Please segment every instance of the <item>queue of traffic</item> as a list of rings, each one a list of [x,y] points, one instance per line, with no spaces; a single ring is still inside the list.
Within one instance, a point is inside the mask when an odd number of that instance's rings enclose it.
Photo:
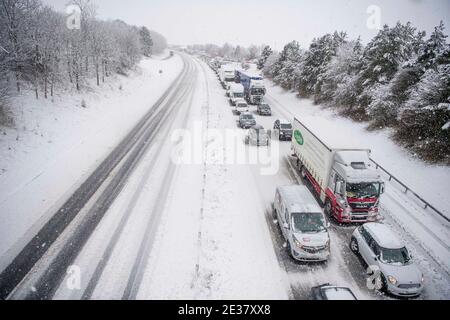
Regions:
[[[370,158],[371,151],[367,149],[347,148],[336,147],[322,140],[308,127],[297,118],[292,121],[278,120],[274,123],[273,130],[267,130],[256,121],[254,114],[250,112],[250,105],[256,105],[257,114],[261,116],[272,116],[272,110],[264,100],[266,90],[263,77],[257,73],[238,68],[234,62],[210,60],[210,67],[216,72],[230,102],[239,118],[237,122],[240,128],[249,130],[244,143],[256,146],[269,146],[272,139],[290,142],[295,166],[306,185],[281,186],[277,188],[273,206],[274,214],[287,245],[287,249],[291,257],[298,261],[315,262],[328,261],[331,256],[331,247],[329,231],[331,219],[342,225],[357,226],[349,242],[350,249],[378,276],[372,279],[376,288],[400,297],[414,297],[420,295],[424,288],[424,279],[422,274],[402,240],[382,222],[383,218],[379,213],[380,198],[386,188],[379,171]],[[356,297],[348,288],[336,287],[327,284],[312,289],[313,296],[318,299],[337,297],[352,299]]]

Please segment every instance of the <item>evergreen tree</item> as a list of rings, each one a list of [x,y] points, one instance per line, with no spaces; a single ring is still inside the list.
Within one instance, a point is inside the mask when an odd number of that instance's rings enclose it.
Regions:
[[[273,70],[274,81],[279,84],[284,88],[291,89],[296,78],[295,79],[296,74],[295,71],[301,61],[301,57],[302,53],[300,49],[299,43],[296,41],[292,41],[286,45],[280,55],[278,60],[275,64]]]
[[[332,34],[327,34],[317,39],[314,39],[308,51],[305,56],[303,67],[300,73],[300,78],[298,81],[299,85],[298,89],[301,96],[308,96],[314,94],[318,97],[320,97],[322,82],[322,76],[325,71],[327,65],[336,54],[337,50],[346,40],[347,35],[343,32],[335,32]]]
[[[265,64],[268,58],[272,55],[273,51],[270,46],[265,46],[258,61],[258,68],[261,70],[263,70],[265,66]]]
[[[327,65],[321,77],[322,81],[322,85],[321,92],[317,95],[316,100],[321,101],[333,101],[333,103],[339,106],[345,106],[349,108],[353,107],[356,101],[355,91],[352,85],[354,83],[356,75],[359,73],[361,66],[361,57],[363,48],[360,37],[357,40],[343,43],[341,45],[337,50],[336,54]]]

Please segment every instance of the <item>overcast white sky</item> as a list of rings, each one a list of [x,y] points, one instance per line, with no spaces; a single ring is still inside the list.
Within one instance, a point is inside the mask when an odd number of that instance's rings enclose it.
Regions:
[[[335,30],[342,30],[347,32],[352,39],[361,36],[365,43],[375,35],[377,30],[367,28],[367,21],[370,15],[366,12],[370,5],[377,5],[380,9],[381,24],[393,25],[398,20],[404,22],[411,21],[413,25],[429,33],[442,19],[446,24],[448,35],[450,27],[450,0],[287,0],[146,0],[93,0],[98,6],[99,17],[105,19],[118,18],[135,25],[144,25],[164,35],[171,44],[215,43],[220,45],[226,42],[242,45],[257,44],[268,44],[280,50],[288,41],[297,40],[306,48],[313,38]],[[64,10],[67,0],[43,0],[59,10]]]

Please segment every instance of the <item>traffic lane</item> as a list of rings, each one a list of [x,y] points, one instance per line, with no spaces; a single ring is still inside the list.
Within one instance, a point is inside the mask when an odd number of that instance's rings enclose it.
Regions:
[[[292,295],[294,299],[310,299],[310,292],[312,287],[326,283],[331,283],[337,285],[349,285],[361,299],[384,299],[383,295],[377,292],[372,292],[368,290],[366,282],[367,280],[366,269],[358,257],[351,252],[348,245],[352,234],[356,226],[340,226],[333,222],[329,232],[332,239],[332,257],[328,263],[304,263],[295,261],[288,253],[286,247],[286,242],[283,237],[277,222],[271,210],[266,210],[267,220],[274,244],[274,248],[281,265],[288,273],[291,284]],[[291,184],[302,183],[297,174],[293,172],[292,165],[289,164],[288,156],[290,151],[290,142],[280,142],[280,169],[276,178],[274,177],[269,178],[256,174],[255,177],[259,186],[270,184],[272,188],[264,187],[258,187],[261,189],[270,189],[270,192],[266,192],[263,196],[267,201],[273,201],[273,197],[277,186]],[[271,128],[276,119],[282,118],[275,109],[272,116],[258,116],[255,107],[253,112],[257,118],[257,122],[267,128]]]
[[[273,242],[273,246],[280,265],[287,273],[291,290],[291,298],[305,300],[311,297],[310,293],[312,287],[326,283],[330,283],[338,285],[346,285],[352,288],[360,299],[380,299],[384,296],[368,291],[366,284],[366,274],[364,265],[351,251],[348,246],[353,229],[334,226],[330,229],[330,235],[332,239],[332,257],[328,263],[304,263],[295,261],[288,253],[286,247],[286,242],[283,237],[276,218],[273,214],[271,207],[276,187],[280,185],[294,184],[298,182],[287,161],[282,161],[289,154],[290,142],[280,142],[280,170],[276,176],[264,176],[259,173],[260,166],[251,166],[261,197],[266,205],[266,219]],[[267,129],[272,129],[274,122],[278,119],[285,118],[285,114],[279,111],[275,106],[272,116],[259,116],[255,106],[250,105],[250,112],[254,114],[258,124],[262,125]],[[234,112],[231,104],[229,112]]]

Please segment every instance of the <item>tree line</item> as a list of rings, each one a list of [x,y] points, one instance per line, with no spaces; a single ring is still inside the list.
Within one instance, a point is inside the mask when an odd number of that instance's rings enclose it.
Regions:
[[[336,32],[314,39],[308,49],[303,49],[296,40],[288,43],[280,53],[272,52],[271,47],[264,47],[258,64],[264,73],[285,89],[294,90],[302,97],[314,99],[315,103],[334,107],[342,114],[356,120],[369,122],[369,129],[392,128],[394,139],[411,150],[419,157],[429,161],[450,164],[450,48],[442,21],[427,38],[425,32],[418,30],[409,23],[403,24],[399,22],[393,28],[385,25],[367,45],[363,45],[360,39],[348,39],[346,32]]]
[[[263,45],[259,46],[255,45],[252,45],[248,47],[240,46],[241,45],[234,46],[228,43],[223,44],[225,45],[220,46],[213,44],[200,44],[192,45],[188,46],[188,49],[194,52],[203,52],[208,55],[212,57],[220,56],[226,59],[235,60],[235,61],[252,60],[258,59],[262,52],[265,46]]]
[[[136,66],[143,56],[149,56],[165,49],[167,45],[165,38],[145,27],[131,26],[120,20],[104,21],[98,19],[95,4],[89,0],[72,0],[70,4],[78,8],[79,28],[68,28],[68,15],[56,11],[39,0],[0,0],[0,106],[9,97],[31,87],[35,91],[36,98],[53,96],[58,89],[74,88],[79,91],[88,85],[87,80],[94,78],[98,87],[113,73],[125,74]]]

